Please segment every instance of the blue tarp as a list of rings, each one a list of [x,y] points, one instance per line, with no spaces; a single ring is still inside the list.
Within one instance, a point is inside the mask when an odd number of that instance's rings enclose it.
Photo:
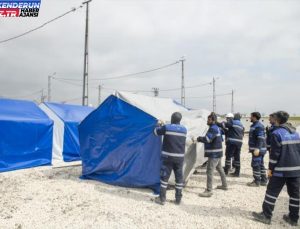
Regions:
[[[160,166],[161,138],[157,137],[153,134],[153,129],[157,122],[156,118],[112,95],[108,98],[80,124],[79,128],[80,144],[80,151],[82,159],[82,177],[88,179],[95,179],[106,183],[128,187],[148,187],[158,192],[160,179]]]
[[[45,105],[57,115],[64,123],[64,133],[63,150],[62,155],[63,153],[63,160],[66,162],[80,160],[80,154],[79,139],[78,126],[81,121],[89,114],[95,109],[87,106],[73,105],[68,104],[50,103],[45,103]]]
[[[47,165],[51,164],[52,150],[52,141],[53,121],[48,118],[48,117],[35,103],[28,101],[5,99],[0,99],[0,172],[32,167],[42,165]]]

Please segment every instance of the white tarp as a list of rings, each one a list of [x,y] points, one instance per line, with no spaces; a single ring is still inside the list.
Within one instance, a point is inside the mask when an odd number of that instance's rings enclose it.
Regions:
[[[204,153],[204,147],[202,143],[196,144],[192,144],[191,137],[203,136],[206,132],[208,128],[207,123],[207,116],[211,113],[207,110],[189,110],[182,106],[175,103],[172,99],[166,98],[153,97],[135,94],[124,92],[115,92],[115,96],[132,105],[140,109],[156,118],[165,122],[166,123],[170,123],[171,115],[175,112],[179,112],[182,114],[183,118],[181,123],[187,128],[188,132],[187,137],[185,157],[184,174],[184,179],[186,183],[190,176],[194,171],[196,167],[203,164],[205,162]],[[174,180],[173,178],[170,180]]]
[[[38,106],[48,115],[49,118],[53,120],[54,125],[53,126],[53,134],[52,157],[52,165],[57,165],[63,163],[63,158],[62,151],[63,153],[64,133],[64,122],[50,109],[44,104],[43,103]]]

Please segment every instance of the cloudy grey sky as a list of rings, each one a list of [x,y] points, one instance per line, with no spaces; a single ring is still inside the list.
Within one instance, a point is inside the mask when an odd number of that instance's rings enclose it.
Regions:
[[[182,55],[186,56],[185,69],[186,87],[210,82],[213,76],[217,77],[217,94],[229,93],[233,88],[235,92],[235,111],[250,112],[255,109],[265,113],[280,109],[293,113],[300,114],[300,1],[278,0],[251,0],[229,1],[213,0],[207,1],[175,0],[95,0],[90,5],[90,41],[89,53],[90,67],[89,72],[90,78],[101,78],[142,71],[172,63],[178,60]],[[84,27],[85,9],[81,9],[29,35],[0,45],[0,96],[21,97],[42,89],[47,93],[47,75],[57,71],[56,77],[82,79],[83,70]],[[141,77],[107,81],[90,81],[90,104],[97,105],[97,87],[101,83],[104,87],[125,90],[150,90],[154,87],[165,89],[180,87],[181,69],[179,64],[163,70],[146,74]],[[72,7],[80,5],[81,1],[75,0],[42,0],[39,18],[0,18],[0,40],[19,34],[63,13]],[[82,91],[80,86],[53,80],[52,87],[52,100],[57,101],[66,101],[79,104]],[[186,89],[187,105],[196,108],[212,109],[212,98],[190,98],[212,96],[212,86]],[[224,113],[230,110],[231,96],[219,96],[217,100],[217,112]],[[159,96],[177,98],[181,97],[179,91],[161,92]],[[37,99],[41,96],[37,93],[25,98]],[[103,90],[103,98],[113,91]],[[79,80],[74,84],[81,84]]]

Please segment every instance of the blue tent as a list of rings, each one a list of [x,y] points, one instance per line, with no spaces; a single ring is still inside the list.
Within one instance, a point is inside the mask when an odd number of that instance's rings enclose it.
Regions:
[[[5,99],[0,99],[0,172],[32,167],[51,164],[52,140],[53,121],[48,118],[48,117],[35,103],[28,101]]]
[[[111,95],[102,103],[100,107],[91,113],[79,126],[80,146],[80,151],[82,159],[82,177],[88,179],[95,179],[106,183],[129,187],[148,187],[156,191],[159,189],[160,175],[160,168],[161,138],[157,137],[153,134],[153,130],[158,120],[144,111],[134,106],[115,96]]]
[[[45,103],[40,105],[40,107],[54,122],[54,127],[53,150],[53,162],[56,159],[67,162],[76,161],[81,159],[79,153],[80,151],[79,142],[78,125],[88,114],[94,110],[94,108],[86,106],[75,105],[55,103]]]

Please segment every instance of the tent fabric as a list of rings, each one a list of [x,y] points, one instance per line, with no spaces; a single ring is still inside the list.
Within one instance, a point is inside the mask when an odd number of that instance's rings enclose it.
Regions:
[[[182,112],[184,118],[182,122],[188,129],[188,138],[185,159],[186,159],[184,173],[187,180],[196,164],[199,160],[203,162],[203,148],[201,144],[199,147],[191,143],[190,134],[203,134],[207,128],[206,121],[203,117],[208,115],[208,111],[189,111],[185,108],[176,104],[170,99],[156,98],[128,93],[121,92],[117,92],[108,98],[80,124],[79,128],[80,144],[80,151],[82,159],[82,178],[93,179],[112,184],[129,187],[149,187],[158,192],[159,187],[160,173],[161,138],[154,135],[153,131],[158,119],[166,121],[170,120],[171,114],[176,111]],[[201,156],[199,157],[197,153],[198,149]]]
[[[0,172],[10,171],[13,170],[33,167],[43,165],[50,165],[51,163],[52,140],[53,122],[35,103],[29,101],[6,99],[0,99]]]
[[[45,103],[40,105],[41,109],[45,111],[45,112],[54,122],[53,150],[53,163],[56,164],[62,161],[66,162],[77,161],[81,159],[79,153],[80,149],[79,144],[79,140],[78,125],[88,114],[94,110],[92,107],[75,105],[54,103]]]

